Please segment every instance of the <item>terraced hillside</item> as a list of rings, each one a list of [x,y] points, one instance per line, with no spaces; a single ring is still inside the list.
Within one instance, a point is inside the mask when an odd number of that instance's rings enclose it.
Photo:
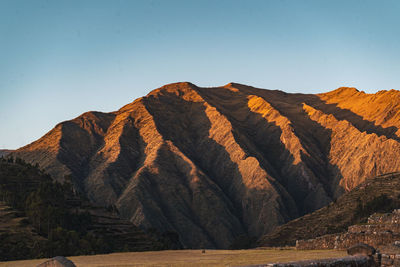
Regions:
[[[396,208],[400,208],[400,173],[390,173],[367,180],[349,192],[343,195],[330,205],[280,226],[270,233],[264,236],[258,241],[258,245],[263,246],[272,246],[295,245],[296,240],[311,239],[329,234],[345,232],[350,225],[365,222],[370,215],[375,212],[390,212]]]
[[[34,258],[36,256],[36,251],[40,250],[40,246],[45,245],[45,238],[39,236],[33,227],[27,222],[27,218],[20,212],[8,206],[4,202],[0,202],[0,238],[1,242],[0,247],[0,260],[10,260],[28,258]]]
[[[50,176],[44,173],[36,167],[26,163],[19,159],[0,159],[0,261],[7,260],[50,257],[58,255],[74,255],[117,252],[122,251],[145,251],[171,248],[170,245],[174,245],[174,240],[170,240],[165,236],[158,236],[156,232],[149,235],[145,233],[129,221],[120,218],[113,207],[107,208],[95,206],[88,201],[73,193],[69,184],[61,184],[53,181]]]

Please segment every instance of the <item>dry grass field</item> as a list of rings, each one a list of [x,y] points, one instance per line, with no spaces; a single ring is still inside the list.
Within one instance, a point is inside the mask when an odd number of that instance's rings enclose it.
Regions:
[[[68,257],[79,267],[87,266],[90,267],[112,267],[151,266],[155,267],[168,266],[177,266],[181,267],[186,266],[194,267],[201,266],[236,266],[256,264],[262,264],[274,262],[284,262],[309,259],[328,258],[340,257],[346,255],[346,251],[328,250],[298,251],[294,249],[286,249],[282,250],[274,249],[253,249],[251,250],[206,250],[204,255],[201,250],[187,250],[165,251],[117,253],[102,255]],[[27,267],[35,266],[45,261],[43,258],[39,260],[33,260],[6,262],[0,262],[0,267]]]

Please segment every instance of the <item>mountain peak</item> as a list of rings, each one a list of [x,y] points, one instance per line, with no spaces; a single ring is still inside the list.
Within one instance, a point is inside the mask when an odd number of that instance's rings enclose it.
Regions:
[[[243,84],[232,82],[229,83],[223,86],[224,87],[230,87],[243,86]]]
[[[359,90],[354,87],[340,87],[336,89],[325,94],[345,95],[353,95],[360,92]]]
[[[240,87],[254,88],[251,86],[239,83],[233,82],[231,82],[223,86],[225,88],[242,88]]]
[[[189,88],[194,88],[198,87],[194,84],[190,82],[185,81],[183,82],[178,82],[167,84],[161,87],[162,88],[184,88],[191,87]]]
[[[147,97],[152,96],[156,96],[160,94],[162,92],[167,92],[171,93],[184,92],[192,91],[194,89],[198,88],[195,84],[188,82],[175,82],[177,83],[173,83],[167,84],[163,86],[153,90],[147,95]]]

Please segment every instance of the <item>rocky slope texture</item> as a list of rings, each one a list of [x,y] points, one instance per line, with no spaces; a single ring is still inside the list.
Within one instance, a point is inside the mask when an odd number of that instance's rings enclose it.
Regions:
[[[343,195],[329,205],[314,212],[298,218],[276,228],[271,232],[260,239],[257,245],[264,246],[274,246],[295,245],[296,240],[307,239],[311,239],[328,234],[345,232],[350,225],[366,222],[370,214],[377,212],[388,212],[400,207],[400,173],[392,173],[366,180],[351,191]],[[336,235],[331,235],[334,241]],[[349,243],[353,240],[349,238]],[[376,245],[375,243],[370,245]]]
[[[75,119],[61,123],[39,140],[16,151],[12,154],[37,164],[61,181],[66,175],[72,177],[75,186],[97,204],[106,205],[115,204],[123,217],[144,228],[156,228],[160,231],[178,231],[183,245],[187,247],[227,248],[239,235],[260,236],[269,232],[279,225],[299,216],[323,207],[345,192],[350,190],[370,176],[400,170],[399,91],[383,91],[376,94],[366,94],[353,88],[343,88],[321,95],[289,94],[275,90],[266,90],[233,83],[217,88],[201,88],[189,83],[177,83],[164,86],[112,113],[88,112]]]

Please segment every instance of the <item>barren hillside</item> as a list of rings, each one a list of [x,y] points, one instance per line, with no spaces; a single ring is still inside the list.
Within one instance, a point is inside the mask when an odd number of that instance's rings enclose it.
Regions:
[[[122,216],[143,228],[156,228],[162,231],[177,231],[184,246],[191,248],[226,248],[240,235],[259,236],[266,234],[279,225],[324,206],[370,177],[400,170],[399,91],[381,91],[375,94],[366,94],[353,88],[341,88],[325,94],[289,94],[281,91],[260,89],[232,83],[222,87],[202,88],[189,83],[177,83],[164,86],[112,113],[88,112],[70,121],[62,122],[40,139],[18,150],[12,154],[39,165],[59,180],[70,174],[76,187],[98,204],[106,205],[115,204]]]

